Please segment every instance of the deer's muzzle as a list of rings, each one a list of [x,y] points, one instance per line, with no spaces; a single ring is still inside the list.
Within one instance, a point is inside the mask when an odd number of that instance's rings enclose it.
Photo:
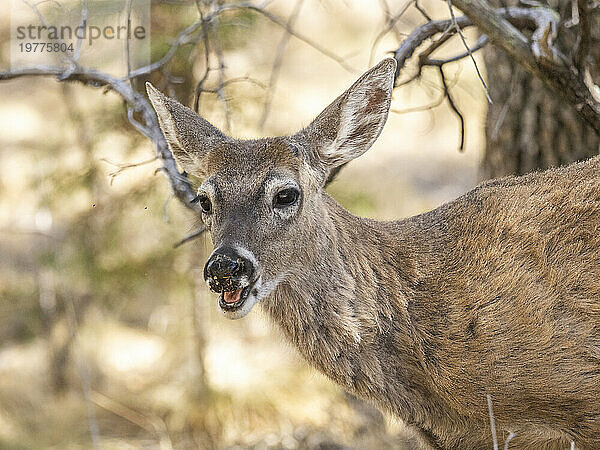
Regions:
[[[224,298],[226,303],[234,303],[239,299],[238,291],[249,285],[253,277],[255,270],[253,262],[242,256],[232,247],[220,247],[214,251],[204,267],[204,277],[212,291],[218,293],[224,293]]]

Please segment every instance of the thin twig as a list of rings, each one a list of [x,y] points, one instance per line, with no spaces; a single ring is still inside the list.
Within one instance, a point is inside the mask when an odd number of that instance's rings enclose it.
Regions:
[[[230,78],[224,81],[221,85],[214,88],[204,88],[200,89],[199,94],[212,94],[219,95],[220,91],[231,84],[245,82],[255,85],[255,86],[265,90],[267,89],[267,86],[258,80],[246,76],[242,77]]]
[[[157,61],[148,65],[134,70],[130,72],[129,77],[134,78],[144,75],[146,75],[159,69],[168,63],[175,55],[181,45],[194,42],[191,38],[200,26],[201,28],[203,21],[199,20],[190,25],[179,33],[165,55]]]
[[[416,107],[401,109],[390,108],[390,112],[397,114],[404,114],[408,113],[429,111],[436,108],[442,104],[446,97],[444,90],[442,88],[441,93],[437,99],[430,103],[426,105]],[[449,89],[454,87],[458,82],[458,76],[455,76],[448,86]],[[434,86],[438,89],[440,87]]]
[[[297,0],[293,9],[287,21],[285,31],[278,45],[269,80],[268,87],[262,113],[259,122],[259,130],[263,129],[269,113],[274,92],[280,71],[285,50],[290,39],[291,35],[287,30],[292,29],[298,17],[303,4],[305,0]]]
[[[459,120],[460,126],[460,141],[459,150],[460,152],[464,151],[465,131],[465,123],[464,118],[462,114],[459,110],[455,103],[453,98],[450,93],[450,90],[446,81],[443,66],[438,66],[444,92],[445,96],[448,100],[448,103],[453,112],[455,113]]]
[[[509,109],[521,78],[521,71],[517,66],[512,74],[511,79],[510,93],[503,106],[494,125],[490,138],[492,142],[496,142],[500,129],[504,122],[507,113]]]
[[[216,35],[216,25],[212,28],[214,39],[213,38],[215,53],[217,57],[218,69],[218,85],[216,91],[218,100],[222,102],[225,115],[225,130],[230,133],[231,127],[231,113],[229,105],[229,99],[224,94],[225,71],[226,67],[224,61],[224,57],[220,41]]]
[[[454,26],[450,26],[442,32],[440,37],[433,41],[431,45],[419,55],[422,64],[427,58],[437,50],[444,45],[454,36],[456,32],[456,28]]]
[[[423,65],[439,66],[457,61],[470,56],[485,46],[489,41],[488,37],[486,35],[482,35],[473,47],[469,49],[469,51],[449,58],[443,59],[437,59],[427,58],[423,63]]]
[[[132,2],[133,0],[127,0],[126,6],[127,16],[126,14],[127,22],[126,45],[125,49],[125,53],[127,73],[127,78],[132,89],[134,89],[133,79],[131,76],[131,66],[130,43],[131,14]],[[125,106],[127,111],[127,116],[129,121],[139,132],[143,134],[143,127],[134,117],[134,112],[129,104],[125,102]],[[115,177],[111,177],[111,184]]]
[[[108,174],[110,178],[110,185],[112,185],[116,177],[128,169],[137,167],[151,163],[158,160],[157,156],[150,159],[138,162],[132,163],[117,163],[113,162],[106,158],[101,158],[100,160],[117,168],[116,170]]]
[[[474,57],[463,33],[457,22],[455,14],[453,9],[451,0],[447,0],[448,5],[452,21],[455,28],[460,37],[463,44],[474,65],[477,75],[483,87],[489,104],[492,104],[492,100],[489,94],[489,91],[481,73]]]
[[[387,0],[379,0],[386,21],[391,22],[393,21],[391,11],[389,6]],[[398,29],[397,21],[392,24],[392,29],[398,42],[402,40],[402,38],[406,36],[406,34],[402,32]],[[416,2],[414,0],[408,0],[408,4]]]
[[[441,105],[445,99],[445,95],[443,93],[434,101],[426,105],[402,109],[390,108],[390,112],[397,114],[404,114],[418,112],[429,111]]]
[[[421,5],[420,6],[419,0],[416,0],[415,3],[415,7],[423,16],[427,21],[431,21],[432,19]]]
[[[392,17],[389,16],[389,11],[386,0],[380,0],[384,6],[383,8],[386,19],[386,27],[378,33],[371,46],[369,58],[369,66],[371,66],[373,61],[375,50],[379,42],[389,31],[393,30],[397,33],[400,33],[396,29],[396,24],[413,3],[415,3],[415,0],[408,0],[396,14]],[[398,39],[400,36],[397,34]]]
[[[195,89],[194,98],[194,110],[199,113],[200,111],[200,98],[203,91],[203,86],[207,79],[209,75],[210,69],[210,58],[209,35],[209,28],[208,24],[205,20],[202,12],[198,6],[200,12],[201,18],[201,22],[202,38],[204,50],[204,56],[205,62],[204,73],[198,82]]]
[[[173,248],[177,248],[186,243],[195,239],[199,237],[206,231],[206,227],[205,226],[201,226],[200,228],[189,234],[173,245]]]
[[[235,83],[246,82],[262,89],[268,89],[268,86],[263,83],[260,81],[255,79],[248,76],[240,76],[242,77],[238,77],[230,78],[223,82],[224,87]]]

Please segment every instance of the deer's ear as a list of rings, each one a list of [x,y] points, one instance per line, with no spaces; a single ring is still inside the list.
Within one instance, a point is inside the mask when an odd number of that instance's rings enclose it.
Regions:
[[[151,83],[147,82],[146,87],[149,98],[158,117],[160,127],[175,158],[183,169],[191,173],[199,172],[202,159],[218,142],[227,139],[225,135],[215,127],[201,117],[197,113],[158,91]]]
[[[334,169],[361,155],[371,147],[381,132],[387,118],[391,101],[396,68],[396,61],[392,58],[387,58],[365,73],[345,92],[332,103],[304,130],[300,132],[316,158],[324,165],[327,172],[326,176]]]

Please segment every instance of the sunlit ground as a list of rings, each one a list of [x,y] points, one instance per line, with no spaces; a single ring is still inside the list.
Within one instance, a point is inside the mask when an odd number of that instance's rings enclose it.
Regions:
[[[65,86],[46,79],[22,79],[0,84],[0,444],[1,448],[91,448],[93,434],[103,449],[160,448],[381,448],[409,446],[410,438],[400,422],[380,417],[349,400],[340,388],[307,367],[258,310],[241,321],[229,322],[217,313],[214,299],[201,280],[201,268],[211,245],[208,237],[174,250],[171,245],[191,230],[195,220],[174,200],[169,201],[169,187],[163,176],[154,174],[157,161],[127,170],[110,180],[116,163],[142,161],[152,157],[153,147],[124,121],[121,103],[114,95],[76,85]],[[482,140],[483,92],[468,61],[452,68],[458,75],[455,91],[467,121],[466,151],[458,153],[458,123],[445,104],[434,110],[391,115],[380,139],[367,154],[348,166],[328,190],[355,214],[384,219],[401,218],[429,210],[476,185]],[[244,137],[289,133],[304,126],[357,77],[293,38],[286,53],[265,129],[257,128],[264,96],[260,89],[232,85],[232,135]],[[368,1],[354,2],[307,1],[296,27],[339,54],[348,56],[348,62],[360,72],[368,67],[370,47],[382,25],[381,11]],[[241,47],[227,53],[228,74],[267,80],[280,30],[262,27]],[[435,75],[425,73],[421,84],[396,89],[392,108],[399,110],[430,104],[440,95]],[[224,128],[224,111],[219,103],[208,99],[203,106],[206,118]],[[375,48],[375,62],[397,44],[390,34]],[[272,12],[285,14],[288,2],[273,2]],[[404,32],[417,22],[415,14],[400,25]],[[6,45],[0,45],[0,62],[7,63]],[[2,17],[0,29],[7,28],[7,17]]]

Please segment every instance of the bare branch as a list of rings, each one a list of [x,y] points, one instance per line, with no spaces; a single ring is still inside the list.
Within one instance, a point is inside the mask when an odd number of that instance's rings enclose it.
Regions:
[[[450,58],[442,59],[433,59],[429,58],[425,59],[422,63],[423,65],[440,66],[450,63],[455,62],[467,57],[472,56],[472,54],[484,47],[489,41],[488,37],[485,35],[481,35],[476,44],[472,47],[468,51]]]
[[[566,99],[569,104],[574,105],[579,115],[600,135],[600,101],[595,97],[593,92],[594,86],[588,86],[582,74],[572,67],[568,67],[549,61],[536,59],[528,39],[513,25],[514,17],[512,13],[504,18],[501,10],[493,10],[485,0],[452,0],[453,4],[467,14],[480,31],[489,36],[490,41],[502,49],[531,74],[543,81],[550,90]],[[533,20],[536,24],[540,23],[540,18],[549,15],[545,8],[531,8],[525,10],[529,16],[520,18],[526,20]],[[507,10],[512,11],[512,7]]]
[[[417,48],[427,40],[432,38],[436,35],[442,33],[442,37],[423,53],[428,56],[443,44],[458,31],[474,25],[468,16],[460,16],[452,19],[429,21],[417,28],[403,41],[398,49],[394,52],[394,56],[398,63],[396,78],[408,59],[412,57]],[[502,17],[506,17],[510,22],[520,27],[535,30],[546,27],[548,23],[555,18],[551,11],[541,8],[534,10],[527,8],[508,7],[497,9],[492,11]]]
[[[199,212],[198,207],[190,202],[195,196],[189,180],[177,170],[177,166],[165,139],[159,127],[156,116],[148,101],[131,87],[128,82],[93,69],[86,69],[78,66],[66,72],[64,68],[53,66],[37,66],[22,68],[5,72],[0,72],[0,81],[26,76],[55,76],[62,81],[77,81],[92,87],[108,87],[119,95],[131,106],[132,110],[140,113],[144,124],[139,123],[138,130],[154,142],[158,157],[162,160],[163,166],[162,170],[168,178],[176,196],[185,206],[194,211]]]
[[[442,20],[430,21],[415,29],[401,44],[393,54],[398,63],[396,79],[408,60],[420,45],[437,34],[446,32],[451,25],[460,30],[475,25],[495,44],[502,48],[530,73],[539,78],[554,92],[564,97],[571,104],[575,106],[579,114],[600,135],[600,100],[597,93],[598,88],[590,81],[590,77],[562,64],[565,59],[552,45],[552,28],[556,23],[556,17],[553,11],[546,8],[525,8],[511,7],[492,9],[484,0],[452,0],[453,5],[464,11],[468,11],[469,16],[455,17],[455,20]],[[532,43],[516,28],[534,30]],[[549,58],[549,53],[558,55],[557,59]],[[408,81],[419,78],[418,73]],[[536,50],[542,57],[536,57]]]
[[[404,67],[408,59],[412,57],[417,48],[427,40],[439,33],[442,33],[449,29],[453,24],[451,20],[437,20],[428,22],[414,30],[401,44],[399,48],[394,53],[394,57],[398,63],[396,73],[396,78],[398,78],[400,72]],[[470,19],[465,16],[456,18],[456,27],[464,28],[472,25]]]

